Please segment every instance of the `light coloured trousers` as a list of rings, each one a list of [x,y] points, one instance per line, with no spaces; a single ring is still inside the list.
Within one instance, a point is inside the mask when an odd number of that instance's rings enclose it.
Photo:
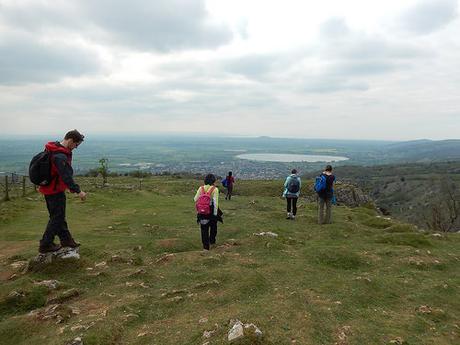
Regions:
[[[324,199],[320,197],[318,199],[319,208],[318,206],[318,223],[321,224],[330,224],[332,221],[332,200],[330,199]],[[324,218],[324,210],[326,214]],[[326,210],[323,209],[326,208]]]

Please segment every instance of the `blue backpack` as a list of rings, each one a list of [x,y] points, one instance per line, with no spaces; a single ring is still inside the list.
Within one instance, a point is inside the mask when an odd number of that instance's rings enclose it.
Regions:
[[[314,188],[315,192],[319,193],[325,190],[326,188],[326,176],[322,175],[321,175],[317,177],[316,176],[315,185],[314,183]]]
[[[221,183],[223,187],[227,188],[228,184],[228,182],[226,178],[222,180]]]

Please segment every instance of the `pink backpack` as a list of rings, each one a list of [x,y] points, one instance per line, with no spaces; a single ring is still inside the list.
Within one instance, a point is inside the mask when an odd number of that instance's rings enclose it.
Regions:
[[[211,202],[211,196],[215,188],[214,186],[211,187],[208,191],[208,192],[205,191],[204,186],[201,186],[201,193],[198,198],[195,204],[197,213],[200,214],[205,215],[209,215],[211,212],[211,206],[210,208]]]

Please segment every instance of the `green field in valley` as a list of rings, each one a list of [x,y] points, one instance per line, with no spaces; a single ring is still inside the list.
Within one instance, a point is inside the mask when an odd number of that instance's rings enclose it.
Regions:
[[[240,181],[235,187],[236,195],[232,201],[221,200],[225,224],[219,224],[217,247],[203,253],[192,198],[201,181],[189,179],[158,177],[143,179],[141,191],[137,178],[120,178],[109,179],[109,186],[102,189],[94,178],[77,178],[89,195],[85,203],[68,195],[68,222],[74,237],[82,243],[80,260],[62,260],[36,270],[23,269],[23,264],[36,255],[38,242],[47,221],[46,205],[39,193],[0,204],[0,344],[34,344],[65,345],[80,336],[86,345],[133,344],[228,344],[227,336],[232,318],[255,324],[263,333],[262,337],[248,336],[231,344],[242,344],[384,344],[460,344],[460,234],[434,234],[418,232],[413,226],[382,217],[369,208],[334,207],[334,224],[321,226],[316,223],[317,204],[299,200],[298,218],[294,221],[285,220],[285,202],[280,198],[282,181]],[[53,279],[60,283],[55,290],[37,286],[37,282]],[[253,235],[268,231],[276,233],[278,237]],[[50,305],[58,305],[51,313]]]

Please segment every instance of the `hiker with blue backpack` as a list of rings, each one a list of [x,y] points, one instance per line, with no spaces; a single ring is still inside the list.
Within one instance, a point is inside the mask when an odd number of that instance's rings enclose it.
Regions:
[[[332,173],[332,165],[327,165],[324,170],[316,179],[314,188],[318,196],[318,224],[330,224],[332,221],[332,205],[335,199],[334,196],[333,185],[336,177]]]
[[[301,183],[300,177],[297,174],[297,170],[293,169],[290,174],[286,179],[284,184],[284,188],[283,197],[286,198],[287,204],[287,215],[286,219],[294,220],[297,212],[297,201],[300,195]]]
[[[215,185],[216,181],[216,177],[212,174],[208,174],[204,180],[204,185],[200,186],[197,191],[194,198],[197,215],[197,221],[200,225],[201,231],[201,237],[204,250],[209,250],[211,245],[216,244],[217,228],[217,221],[223,222],[222,217],[222,213],[218,206],[219,190]]]

